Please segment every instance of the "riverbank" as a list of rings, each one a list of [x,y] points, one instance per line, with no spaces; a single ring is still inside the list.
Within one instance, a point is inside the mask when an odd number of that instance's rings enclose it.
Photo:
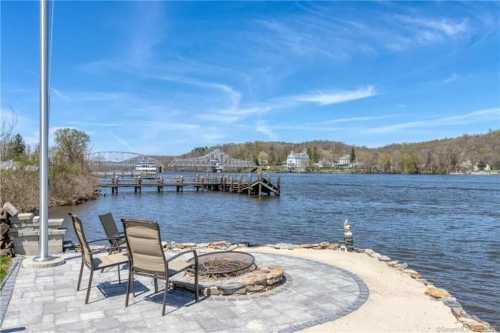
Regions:
[[[0,172],[0,203],[10,202],[21,211],[26,212],[31,212],[35,211],[39,204],[38,199],[38,171],[20,169],[18,170],[5,170]],[[50,182],[51,188],[49,194],[49,207],[65,206],[70,205],[77,205],[90,200],[95,200],[99,195],[97,191],[97,182],[95,178],[89,174],[83,173],[72,174],[54,173],[51,177]]]

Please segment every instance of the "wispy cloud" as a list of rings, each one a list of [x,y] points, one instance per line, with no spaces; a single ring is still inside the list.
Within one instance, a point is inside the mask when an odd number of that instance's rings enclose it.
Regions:
[[[395,15],[395,18],[402,22],[403,24],[408,25],[412,25],[421,29],[424,31],[438,33],[446,36],[453,37],[461,36],[469,31],[469,25],[467,19],[462,19],[454,20],[446,18],[439,18],[419,17],[404,15]]]
[[[315,103],[321,105],[329,105],[347,102],[361,99],[374,96],[376,95],[375,87],[371,86],[360,88],[352,90],[337,91],[331,92],[317,92],[304,95],[300,95],[296,97],[296,100],[300,102],[306,102]]]
[[[367,132],[374,133],[388,133],[411,129],[421,129],[436,128],[450,126],[455,126],[481,122],[495,122],[500,126],[500,108],[491,108],[487,109],[479,110],[468,113],[458,115],[442,117],[432,118],[424,120],[405,122],[386,126],[371,128],[367,129]]]
[[[269,127],[266,123],[259,121],[256,125],[256,129],[255,127],[256,132],[263,134],[269,139],[272,140],[277,140],[278,138],[277,134],[275,133],[271,127]]]

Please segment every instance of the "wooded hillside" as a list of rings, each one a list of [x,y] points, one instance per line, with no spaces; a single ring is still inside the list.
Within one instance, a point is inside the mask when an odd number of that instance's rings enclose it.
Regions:
[[[299,143],[257,141],[238,144],[233,143],[210,147],[198,147],[181,157],[188,157],[201,156],[215,148],[220,148],[232,157],[255,161],[259,164],[266,160],[269,165],[280,165],[285,161],[287,156],[292,150],[296,152],[307,151],[313,164],[320,161],[333,162],[342,155],[351,154],[352,148],[354,148],[357,161],[365,171],[372,172],[436,173],[444,173],[456,171],[467,171],[478,165],[484,167],[487,163],[493,169],[500,169],[500,129],[486,134],[476,135],[464,135],[459,137],[415,143],[393,144],[378,148],[371,148],[349,145],[341,142],[329,141],[314,141]]]

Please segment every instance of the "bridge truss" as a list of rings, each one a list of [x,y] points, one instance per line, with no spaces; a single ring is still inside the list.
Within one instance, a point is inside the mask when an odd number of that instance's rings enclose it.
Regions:
[[[216,149],[203,156],[194,158],[174,159],[168,166],[176,169],[216,171],[220,171],[228,169],[239,169],[256,167],[254,162],[233,158],[219,149]]]

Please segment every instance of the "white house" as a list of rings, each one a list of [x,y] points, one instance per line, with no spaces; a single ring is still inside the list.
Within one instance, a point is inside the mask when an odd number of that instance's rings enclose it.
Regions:
[[[309,165],[309,157],[307,153],[305,151],[301,153],[296,153],[292,151],[288,156],[287,159],[286,163],[288,170],[304,171]]]
[[[338,167],[343,168],[347,168],[352,166],[349,153],[345,155],[341,156],[335,163],[335,166]]]

